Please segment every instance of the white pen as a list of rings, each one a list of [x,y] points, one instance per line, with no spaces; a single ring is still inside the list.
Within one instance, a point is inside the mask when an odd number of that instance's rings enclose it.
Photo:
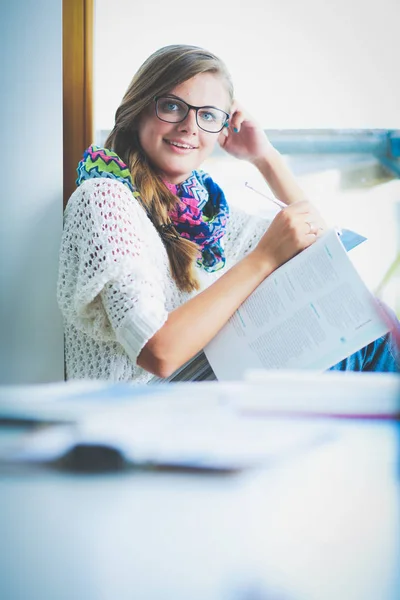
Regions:
[[[259,191],[254,188],[247,182],[245,182],[245,186],[247,187],[256,193],[271,201],[282,209],[287,207],[287,205],[276,198],[274,197],[269,196]]]
[[[256,193],[271,201],[282,209],[287,207],[289,205],[287,205],[281,201],[274,197],[269,196],[259,191],[254,188],[247,182],[245,182],[245,186],[247,187]],[[336,230],[339,235],[340,235],[344,234],[342,228],[338,226],[337,226],[332,227]]]

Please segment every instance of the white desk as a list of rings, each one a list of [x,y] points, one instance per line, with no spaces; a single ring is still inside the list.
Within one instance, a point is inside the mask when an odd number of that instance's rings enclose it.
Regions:
[[[2,471],[0,479],[0,596],[2,600],[380,600],[398,600],[400,587],[400,530],[399,429],[395,422],[361,422],[342,422],[340,438],[268,469],[229,476],[133,472],[105,475],[80,475],[48,471],[16,473]]]

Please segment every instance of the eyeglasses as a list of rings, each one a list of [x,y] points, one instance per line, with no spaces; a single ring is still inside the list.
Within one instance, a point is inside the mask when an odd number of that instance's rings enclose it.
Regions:
[[[173,96],[155,96],[155,111],[158,118],[164,122],[177,123],[184,121],[189,113],[191,109],[195,110],[196,116],[196,121],[199,128],[207,132],[216,133],[220,132],[227,124],[229,119],[229,114],[222,110],[212,106],[205,106],[199,107],[193,106],[178,98]]]

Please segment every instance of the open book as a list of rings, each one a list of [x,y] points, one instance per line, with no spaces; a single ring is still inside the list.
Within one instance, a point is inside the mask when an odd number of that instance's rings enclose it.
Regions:
[[[246,371],[257,369],[304,369],[325,370],[387,332],[389,328],[378,307],[377,302],[363,281],[349,258],[343,241],[336,231],[332,229],[311,246],[280,267],[264,280],[239,308],[204,350],[206,356],[218,380],[243,380]]]

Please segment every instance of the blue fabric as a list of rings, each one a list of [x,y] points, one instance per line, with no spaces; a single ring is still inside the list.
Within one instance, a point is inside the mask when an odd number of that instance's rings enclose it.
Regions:
[[[398,341],[400,338],[400,324],[397,318],[391,310],[387,306],[382,305],[392,324],[392,328],[390,332],[374,341],[355,353],[330,368],[329,370],[350,371],[364,371],[385,372],[400,373],[400,349]]]
[[[347,251],[349,251],[357,246],[366,240],[367,238],[351,230],[347,229],[342,229],[340,233],[340,239],[343,245]]]

